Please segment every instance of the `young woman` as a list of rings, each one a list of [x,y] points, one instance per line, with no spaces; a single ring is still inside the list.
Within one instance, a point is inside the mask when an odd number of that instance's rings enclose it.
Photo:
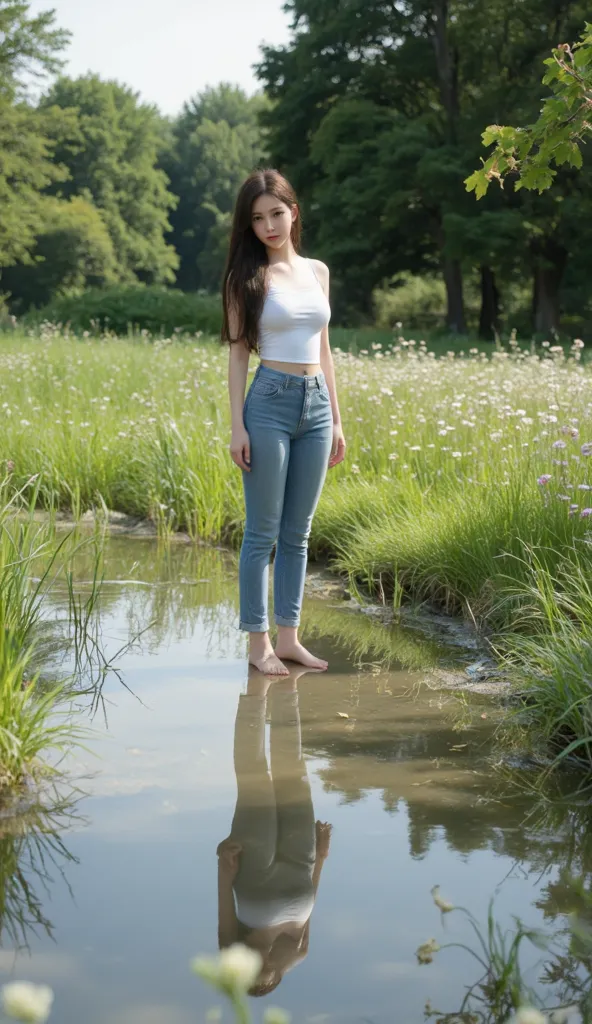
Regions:
[[[239,568],[240,628],[249,633],[249,662],[266,674],[288,675],[283,659],[299,662],[310,668],[327,669],[327,662],[312,655],[299,641],[298,632],[311,524],[327,470],[343,460],[345,452],[328,331],[330,317],[328,268],[321,262],[300,257],[300,217],[295,195],[289,183],[275,169],[251,173],[242,186],[237,198],[223,290],[224,312],[222,340],[229,343],[229,390],[232,421],[231,458],[242,471],[246,510],[246,523]],[[275,652],[269,637],[268,602],[268,567],[274,542],[278,541],[274,566],[274,611],[278,634]],[[245,401],[245,392],[250,352],[257,352],[261,359]]]
[[[237,783],[237,800],[230,836],[218,845],[218,937],[220,949],[241,942],[260,953],[262,960],[260,974],[249,994],[256,996],[268,994],[280,983],[285,973],[301,962],[308,953],[310,924],[322,870],[328,855],[332,829],[330,824],[315,820],[310,784],[302,749],[297,682],[306,669],[298,669],[287,678],[276,682],[253,671],[245,694],[240,696],[235,725],[234,760]],[[265,728],[268,715],[270,722],[270,764],[265,755]]]

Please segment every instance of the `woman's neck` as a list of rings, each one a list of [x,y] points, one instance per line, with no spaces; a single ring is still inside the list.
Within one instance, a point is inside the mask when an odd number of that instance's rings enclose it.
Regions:
[[[283,247],[276,249],[267,248],[268,261],[269,265],[280,263],[286,263],[291,266],[296,265],[298,258],[290,238]]]

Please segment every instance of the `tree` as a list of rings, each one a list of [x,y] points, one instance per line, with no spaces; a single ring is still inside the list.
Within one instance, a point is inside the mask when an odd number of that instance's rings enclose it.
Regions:
[[[499,319],[501,282],[537,259],[524,229],[523,202],[516,194],[489,196],[481,208],[471,203],[462,183],[478,157],[479,131],[487,117],[528,116],[537,100],[535,66],[557,31],[569,28],[584,7],[578,0],[411,0],[403,6],[376,0],[288,0],[293,17],[293,38],[285,47],[264,49],[259,71],[274,104],[266,116],[272,160],[286,171],[302,195],[307,223],[318,250],[331,257],[336,279],[344,282],[343,291],[364,314],[362,292],[401,269],[432,272],[438,265],[446,284],[449,328],[464,329],[463,275],[478,272],[482,288],[481,331],[491,339]],[[539,231],[536,208],[527,210],[533,235]],[[364,118],[368,129],[358,153],[349,142],[365,131]],[[361,273],[358,288],[351,288],[355,267]],[[367,104],[365,117],[359,119],[361,101]]]
[[[552,168],[566,165],[580,169],[583,159],[580,145],[592,131],[592,24],[587,24],[580,40],[571,47],[568,43],[560,44],[544,62],[548,69],[543,78],[543,85],[551,85],[552,95],[545,98],[538,119],[526,128],[491,125],[483,132],[482,141],[485,146],[495,145],[494,151],[482,167],[466,179],[467,191],[474,191],[478,200],[485,195],[491,182],[496,179],[502,186],[506,177],[511,175],[516,191],[522,188],[543,192],[551,186],[558,171]]]
[[[86,199],[75,195],[69,201],[45,196],[41,209],[42,227],[37,231],[34,255],[30,262],[10,267],[4,273],[3,284],[11,294],[11,307],[19,311],[34,305],[41,306],[49,302],[52,297],[88,287],[103,286],[116,280],[117,266],[111,238],[97,208]]]
[[[52,183],[64,180],[67,172],[55,162],[52,142],[47,133],[48,125],[56,128],[61,115],[49,108],[42,119],[26,100],[22,74],[38,77],[55,70],[62,64],[57,55],[67,43],[68,34],[54,27],[54,12],[44,12],[34,18],[29,17],[29,4],[23,0],[0,0],[0,269],[20,260],[27,260],[35,242],[36,234],[41,225],[42,191]]]
[[[25,103],[13,104],[0,96],[0,242],[0,268],[9,266],[14,263],[28,261],[36,242],[36,236],[43,223],[43,190],[54,183],[64,181],[68,172],[54,161],[52,141],[45,134],[51,121],[57,129],[56,122],[60,120],[59,112],[49,109],[43,119]]]
[[[481,198],[486,195],[491,181],[498,180],[507,203],[519,206],[523,222],[523,250],[525,263],[532,273],[532,324],[538,335],[559,330],[561,318],[562,291],[572,253],[575,257],[588,246],[592,213],[590,202],[590,159],[584,159],[577,143],[585,136],[591,104],[586,95],[586,82],[592,82],[592,38],[588,29],[573,49],[566,44],[555,48],[552,57],[545,60],[548,70],[543,81],[551,85],[552,95],[545,99],[537,119],[526,129],[492,126],[481,136],[486,145],[497,139],[495,151],[479,170],[465,180],[466,189]],[[523,123],[540,108],[540,84],[535,64],[532,78],[522,84],[521,96],[512,111],[514,120]],[[548,38],[567,37],[576,31],[577,20],[582,12],[581,5],[564,3],[555,22],[549,19]],[[509,60],[509,74],[516,72]],[[578,174],[573,169],[582,167]]]
[[[68,168],[69,180],[51,189],[58,197],[69,198],[79,195],[91,200],[99,209],[112,241],[120,279],[131,281],[138,279],[148,283],[173,281],[178,259],[173,247],[167,243],[165,237],[170,228],[168,216],[176,201],[168,187],[167,176],[157,163],[165,141],[166,129],[155,106],[140,103],[138,94],[116,82],[102,81],[97,75],[89,74],[74,80],[65,77],[59,78],[39,104],[42,113],[53,106],[76,112],[70,123],[68,132],[62,132],[54,139],[56,160]]]
[[[340,232],[341,221],[332,202],[332,217],[326,218],[321,196],[330,199],[341,162],[325,128],[324,119],[336,126],[337,107],[345,103],[338,146],[348,146],[347,111],[354,112],[353,100],[364,100],[376,113],[367,115],[388,137],[373,143],[370,137],[362,155],[350,150],[348,175],[355,177],[356,209],[365,222],[357,264],[367,273],[390,275],[401,269],[433,270],[438,264],[446,284],[449,328],[464,331],[463,272],[467,263],[465,250],[449,237],[449,217],[468,208],[461,184],[470,147],[467,125],[468,98],[463,92],[459,22],[467,3],[438,1],[391,5],[379,0],[327,0],[319,6],[307,0],[292,0],[294,39],[287,47],[265,49],[259,72],[275,102],[266,119],[273,159],[285,167],[302,194],[314,236],[323,251],[337,256],[336,277],[350,276],[353,258],[351,224],[347,225],[348,249],[339,260],[340,243],[328,244],[333,232]],[[360,125],[355,124],[350,137],[356,138]],[[349,284],[343,290],[353,298]],[[368,265],[368,250],[374,253]],[[371,285],[381,282],[377,275]]]
[[[48,73],[55,73],[62,67],[63,61],[57,56],[68,44],[70,33],[55,27],[55,12],[50,10],[31,17],[29,13],[31,4],[27,0],[0,0],[0,94],[11,99],[18,93],[26,93],[26,86],[21,76],[25,75],[39,79]]]
[[[267,100],[261,96],[248,97],[239,87],[223,84],[207,89],[186,104],[172,128],[174,143],[172,151],[163,153],[162,164],[171,181],[171,188],[179,198],[178,206],[171,216],[172,232],[170,238],[181,258],[176,283],[185,290],[218,288],[221,279],[233,205],[240,184],[249,173],[263,162],[265,155],[264,138],[259,123],[259,113],[267,107]]]

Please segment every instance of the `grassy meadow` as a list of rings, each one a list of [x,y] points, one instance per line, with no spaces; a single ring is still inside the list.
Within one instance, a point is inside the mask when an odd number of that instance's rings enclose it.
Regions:
[[[327,557],[338,571],[385,602],[426,601],[474,622],[520,679],[519,715],[528,722],[535,744],[542,739],[559,758],[578,759],[592,776],[592,725],[589,694],[592,665],[592,379],[577,341],[571,350],[545,343],[537,354],[512,340],[506,350],[478,347],[434,353],[422,342],[384,334],[356,353],[342,349],[337,331],[332,339],[348,454],[344,464],[331,470],[313,526],[311,553]],[[47,325],[34,338],[13,332],[0,343],[0,457],[9,488],[38,487],[37,503],[71,510],[76,516],[96,504],[154,519],[163,534],[182,528],[196,538],[240,544],[243,515],[241,479],[228,454],[229,426],[225,352],[214,339],[66,338]]]

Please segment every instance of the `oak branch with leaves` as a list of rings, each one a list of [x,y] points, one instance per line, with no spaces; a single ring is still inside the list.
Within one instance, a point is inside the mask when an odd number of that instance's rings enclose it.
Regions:
[[[496,179],[502,188],[507,175],[512,175],[516,189],[524,188],[541,192],[550,187],[557,172],[555,168],[565,164],[578,168],[582,165],[581,145],[592,131],[592,24],[588,23],[579,41],[572,46],[565,42],[553,50],[553,55],[544,61],[547,68],[542,84],[551,86],[552,94],[544,100],[540,114],[535,123],[523,128],[493,125],[483,131],[482,138],[484,146],[496,145],[492,155],[483,161],[483,166],[464,180],[467,191],[474,191],[478,200],[485,195],[491,182]]]

